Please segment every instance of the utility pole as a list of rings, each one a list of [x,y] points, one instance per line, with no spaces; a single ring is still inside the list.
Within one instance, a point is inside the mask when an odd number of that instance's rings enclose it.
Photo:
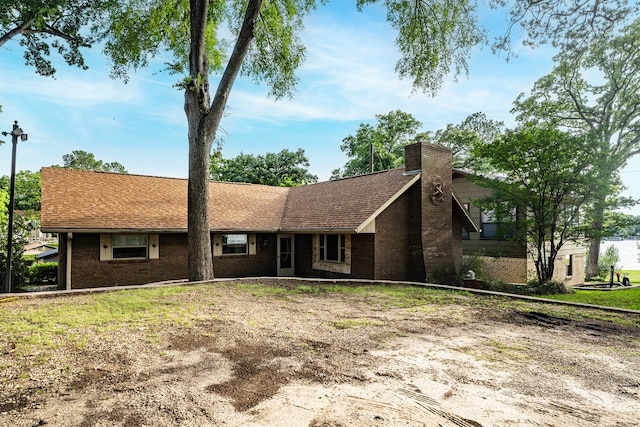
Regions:
[[[373,143],[370,143],[370,147],[369,164],[369,172],[372,173],[374,172],[374,147]]]
[[[14,121],[12,132],[2,132],[2,136],[7,136],[10,134],[12,137],[12,160],[10,184],[10,194],[8,218],[7,258],[6,267],[6,272],[5,293],[11,293],[12,265],[12,248],[13,226],[14,201],[15,181],[15,174],[16,152],[18,137],[20,137],[21,141],[25,141],[29,138],[18,125],[18,121]]]

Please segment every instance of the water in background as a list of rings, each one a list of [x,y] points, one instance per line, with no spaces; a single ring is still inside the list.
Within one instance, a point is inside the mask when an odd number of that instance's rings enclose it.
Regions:
[[[640,263],[639,259],[640,253],[640,249],[638,249],[638,244],[640,244],[640,240],[623,240],[619,241],[605,241],[601,242],[600,251],[602,255],[608,246],[615,246],[617,249],[620,256],[620,260],[619,264],[622,270],[640,270]]]

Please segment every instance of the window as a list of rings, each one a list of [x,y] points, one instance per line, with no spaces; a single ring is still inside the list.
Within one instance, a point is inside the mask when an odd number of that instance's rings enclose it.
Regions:
[[[346,252],[345,235],[320,234],[319,237],[319,242],[318,253],[320,261],[326,261],[344,263],[346,258]]]
[[[222,234],[222,255],[243,255],[248,253],[248,239],[246,234]]]
[[[343,274],[351,274],[351,257],[352,235],[332,234],[313,234],[312,239],[313,245],[312,268],[316,270],[325,271]]]
[[[481,237],[486,238],[497,238],[497,232],[498,224],[495,218],[494,211],[487,211],[481,210]]]
[[[159,234],[100,234],[100,261],[138,259],[159,259]]]
[[[256,255],[256,234],[235,233],[223,234],[219,234],[215,233],[212,238],[212,249],[214,257],[227,256],[233,256]]]
[[[462,239],[465,240],[469,240],[470,238],[470,234],[468,231],[463,229],[462,232]],[[468,212],[470,212],[470,203],[466,202],[468,203],[463,203],[463,205],[464,209]]]
[[[112,255],[113,259],[147,258],[148,240],[148,236],[145,234],[141,234],[137,235],[112,235]]]
[[[501,211],[499,217],[494,210],[481,211],[481,238],[491,239],[508,238],[514,236],[515,232],[516,208],[509,209],[505,206]]]
[[[573,275],[573,263],[574,265],[573,259],[573,255],[567,255],[565,256],[566,270],[566,276],[569,277]]]

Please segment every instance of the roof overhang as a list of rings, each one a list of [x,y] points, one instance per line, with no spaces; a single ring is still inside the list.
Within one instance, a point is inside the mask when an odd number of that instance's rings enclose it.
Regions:
[[[366,229],[375,219],[379,215],[385,210],[421,178],[421,173],[416,173],[410,181],[409,181],[397,192],[382,205],[368,218],[361,224],[356,228],[355,233],[359,233]]]
[[[186,233],[188,229],[162,229],[140,228],[121,228],[99,229],[73,228],[44,227],[40,230],[44,233],[92,233],[96,234],[101,233],[111,233],[109,234],[120,233],[124,234],[127,233]]]
[[[453,213],[458,215],[462,221],[462,226],[466,231],[471,232],[480,232],[481,230],[479,226],[470,215],[467,209],[466,210],[456,193],[452,189],[452,195]]]

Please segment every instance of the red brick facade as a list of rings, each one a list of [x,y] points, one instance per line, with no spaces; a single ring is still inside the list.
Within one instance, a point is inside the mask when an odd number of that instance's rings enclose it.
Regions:
[[[99,256],[100,246],[100,234],[74,233],[71,242],[72,252],[71,275],[73,289],[112,286],[134,285],[167,280],[187,279],[188,275],[187,235],[181,233],[161,234],[159,242],[159,259],[101,261]],[[220,277],[276,276],[276,253],[275,234],[257,234],[257,241],[262,242],[264,237],[269,243],[264,248],[259,244],[254,255],[226,255],[213,258],[215,276]],[[60,288],[64,288],[66,281],[67,243],[65,234],[60,234],[60,248],[61,252],[59,276]]]
[[[425,144],[415,144],[405,147],[407,171],[420,170],[421,174],[420,186],[421,190],[421,240],[424,266],[427,281],[437,283],[448,282],[457,272],[454,257],[454,245],[452,200],[451,151],[443,147]],[[461,239],[461,234],[457,234],[454,239]]]
[[[294,241],[294,275],[304,277],[427,281],[448,283],[459,267],[462,254],[461,245],[462,224],[453,212],[451,185],[451,151],[442,147],[416,144],[406,148],[407,168],[338,181],[307,186],[283,199],[283,193],[259,187],[237,186],[232,189],[245,192],[245,197],[255,197],[258,204],[278,203],[283,212],[282,233],[292,234]],[[159,231],[149,234],[148,259],[112,260],[111,236],[107,228],[93,233],[74,232],[72,239],[67,240],[68,233],[58,230],[60,237],[60,287],[65,289],[69,262],[71,285],[76,288],[129,285],[188,278],[187,234],[179,231],[165,232]],[[215,277],[277,276],[278,272],[277,233],[252,233],[249,254],[213,256]],[[340,250],[346,254],[343,260],[320,258],[320,234],[345,236]],[[144,177],[120,177],[107,175],[113,184],[123,186],[123,197],[130,197],[134,182],[146,182]],[[62,172],[52,169],[47,200],[59,190],[50,183],[56,178],[67,178]],[[155,183],[171,187],[171,194],[181,194],[181,183],[174,180]],[[243,216],[224,213],[229,224],[240,224]],[[54,223],[60,209],[53,203],[48,221]],[[219,234],[213,236],[214,254],[221,253]],[[137,217],[122,210],[121,221],[135,221]],[[262,190],[267,191],[268,199],[260,198]],[[132,205],[126,200],[121,200],[120,205]],[[174,223],[167,220],[165,225],[172,228]],[[85,175],[85,179],[95,179],[95,175]],[[252,230],[247,226],[240,230]]]

